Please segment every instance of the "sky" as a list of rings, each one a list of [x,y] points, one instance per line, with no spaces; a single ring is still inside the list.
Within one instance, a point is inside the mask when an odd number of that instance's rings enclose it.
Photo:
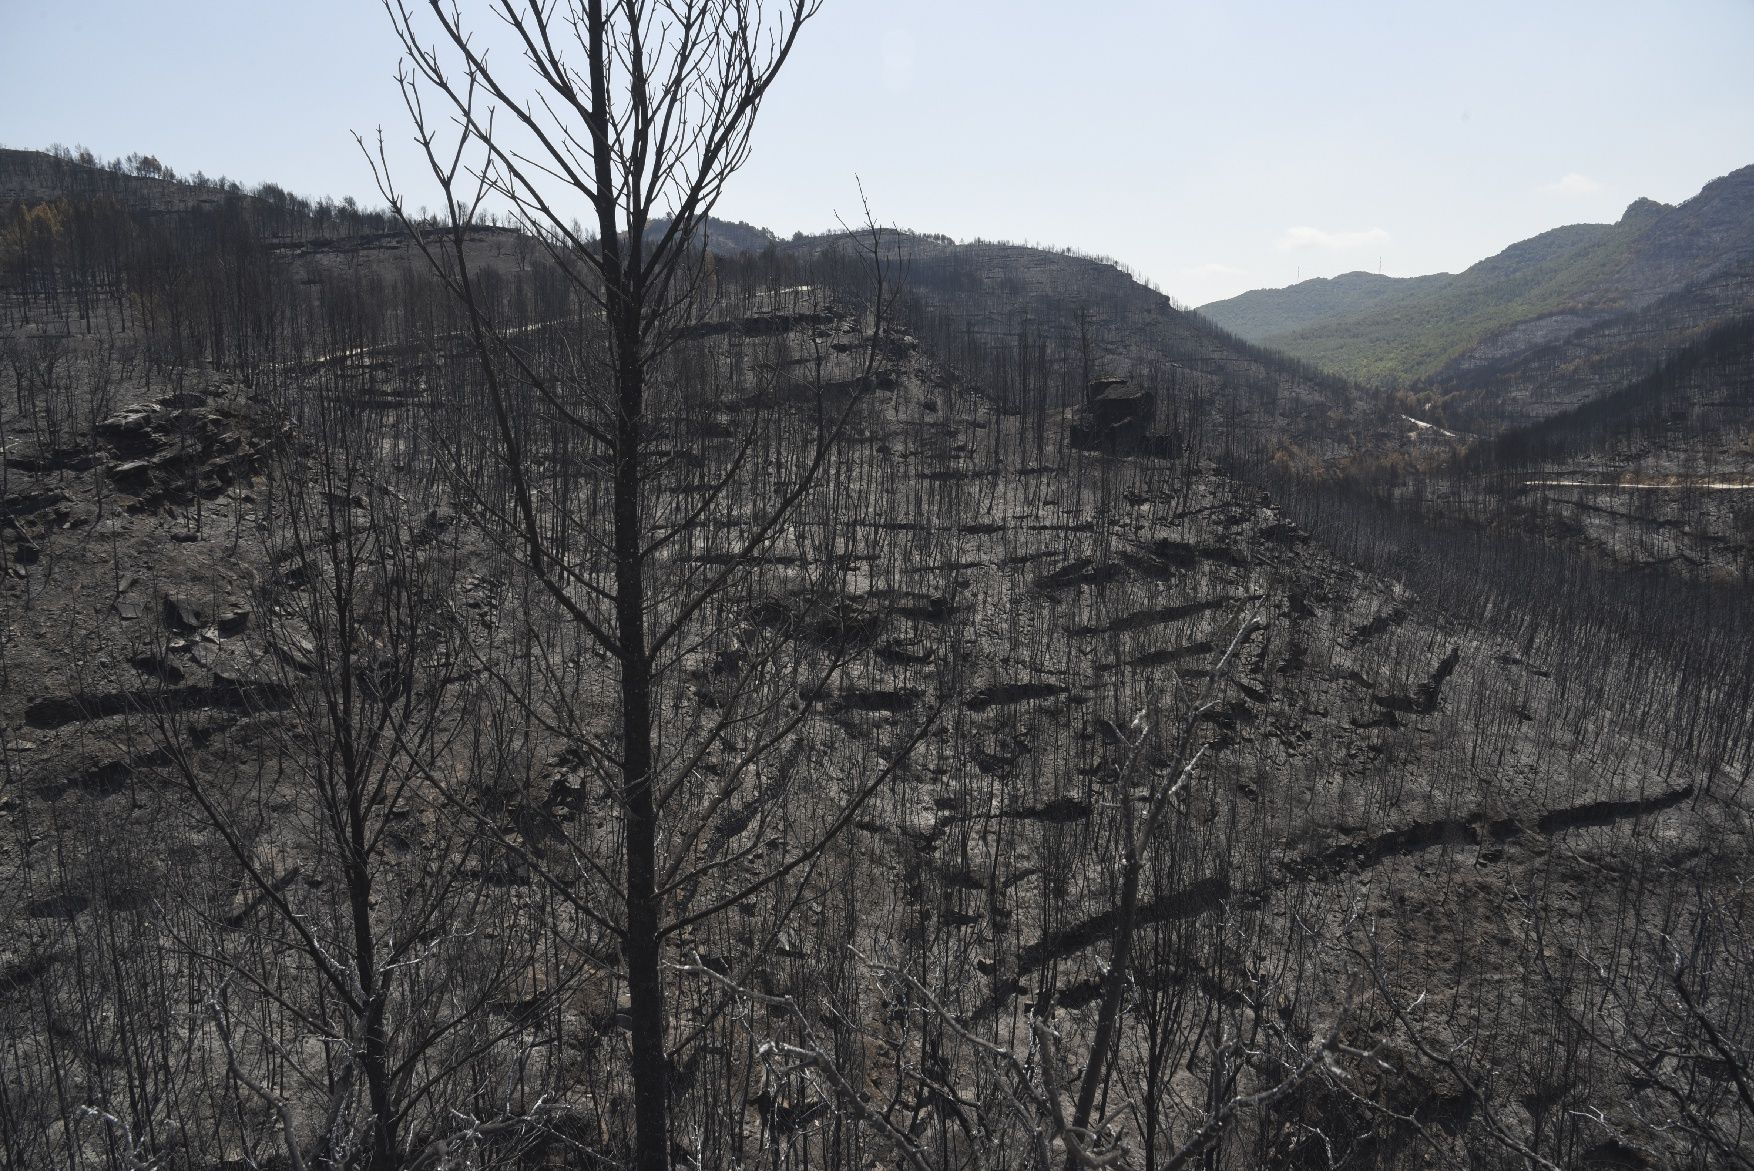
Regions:
[[[1754,158],[1754,0],[1516,0],[1342,2],[1235,0],[825,0],[763,109],[750,161],[729,187],[717,213],[790,235],[860,218],[860,185],[878,221],[924,231],[1061,246],[1114,257],[1186,305],[1359,269],[1401,276],[1462,269],[1514,242],[1563,223],[1614,221],[1640,195],[1674,203]],[[377,0],[0,0],[7,65],[0,72],[0,144],[25,148],[82,144],[105,157],[148,152],[181,171],[276,183],[303,194],[381,203],[352,134],[383,132],[403,173],[413,170],[407,118],[393,80],[400,49]]]

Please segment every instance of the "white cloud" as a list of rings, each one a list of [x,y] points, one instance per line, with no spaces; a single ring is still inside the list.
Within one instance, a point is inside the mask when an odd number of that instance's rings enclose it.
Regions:
[[[1543,185],[1539,190],[1545,194],[1573,197],[1593,194],[1602,190],[1601,184],[1589,177],[1572,171],[1556,182]]]
[[[1327,250],[1342,250],[1387,242],[1390,237],[1387,231],[1378,227],[1355,231],[1332,232],[1308,226],[1296,226],[1285,229],[1276,246],[1283,251],[1307,248],[1317,248]]]

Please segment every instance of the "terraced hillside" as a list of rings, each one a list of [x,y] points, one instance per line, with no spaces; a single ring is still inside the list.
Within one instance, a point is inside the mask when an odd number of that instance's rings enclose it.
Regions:
[[[882,234],[880,244],[904,278],[907,294],[902,310],[924,344],[960,370],[990,370],[990,391],[1005,409],[1050,413],[1082,402],[1091,381],[1122,378],[1160,400],[1162,426],[1209,457],[1255,457],[1290,442],[1324,454],[1359,449],[1396,450],[1403,442],[1379,395],[1268,350],[1240,341],[1136,279],[1111,261],[1026,246],[980,241],[958,245],[941,238],[899,232]],[[781,251],[832,271],[844,271],[862,242],[855,236],[795,240]]]
[[[1223,477],[1195,441],[1155,454],[1073,444],[1091,388],[1033,400],[945,350],[973,310],[903,330],[838,271],[749,260],[723,262],[693,324],[656,370],[646,492],[664,826],[659,842],[677,1159],[704,1166],[1035,1167],[1085,1157],[1154,1166],[1733,1165],[1754,1139],[1744,1085],[1754,958],[1748,950],[1747,679],[1680,660],[1607,610],[1472,613],[1337,556],[1259,487]],[[72,295],[10,289],[8,345],[33,360],[3,402],[0,695],[0,917],[0,1145],[16,1165],[343,1165],[393,1116],[408,1164],[609,1166],[628,1157],[627,970],[616,922],[624,801],[615,783],[614,664],[573,608],[616,569],[601,537],[614,474],[563,422],[590,391],[590,318],[508,259],[488,306],[508,342],[484,365],[458,343],[468,325],[394,250],[339,241],[265,257],[266,323],[236,362],[231,317],[103,316],[83,335]],[[580,592],[557,596],[519,555],[519,523],[534,523]],[[1202,386],[1248,404],[1274,370],[1212,363]],[[503,427],[527,454],[523,479],[493,455]],[[1083,379],[1080,350],[1039,366]],[[1090,1083],[1088,1126],[1067,1125]],[[300,273],[322,297],[284,293]]]

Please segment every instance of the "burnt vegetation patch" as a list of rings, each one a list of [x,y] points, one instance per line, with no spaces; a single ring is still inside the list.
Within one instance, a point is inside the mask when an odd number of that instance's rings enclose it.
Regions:
[[[467,138],[440,216],[473,206],[465,175],[495,175],[540,232],[337,205],[177,178],[145,156],[118,167],[0,151],[0,1163],[25,1167],[640,1167],[1093,1171],[1103,1167],[1734,1166],[1747,1162],[1754,961],[1747,885],[1754,631],[1733,504],[1533,497],[1516,478],[1540,462],[1716,434],[1733,453],[1745,337],[1711,336],[1634,394],[1440,468],[1388,398],[1238,341],[1099,258],[876,227],[792,240],[707,219],[724,171],[662,202],[640,183],[567,193],[588,223],[551,222],[510,148],[447,116],[426,130]],[[777,62],[711,20],[661,44],[730,53],[647,91],[652,102],[720,77],[734,101],[688,105],[739,143]],[[525,21],[579,19],[586,57],[549,76],[611,88],[653,50],[621,6],[507,6]],[[491,85],[472,39],[404,25],[412,82],[443,110],[446,85]],[[656,7],[657,20],[737,19],[735,5]],[[502,111],[572,109],[483,90]],[[577,125],[548,141],[592,149]]]
[[[168,686],[160,688],[88,693],[40,699],[24,707],[24,722],[32,728],[53,729],[78,723],[131,714],[176,714],[209,709],[247,713],[282,711],[290,702],[290,691],[282,685],[266,682],[226,682],[203,685]]]

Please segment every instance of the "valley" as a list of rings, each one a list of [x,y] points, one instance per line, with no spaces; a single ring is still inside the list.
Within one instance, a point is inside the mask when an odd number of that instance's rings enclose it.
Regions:
[[[469,103],[499,84],[463,30],[438,21],[463,67],[448,73],[399,7],[408,91],[450,101],[448,132],[410,101],[442,200],[415,212],[375,158],[383,210],[60,152],[0,151],[0,1131],[0,1164],[25,1168],[958,1168],[1731,1168],[1754,1153],[1754,604],[1754,309],[1754,171],[1735,171],[1674,208],[1640,200],[1618,224],[1558,228],[1455,275],[1314,281],[1186,311],[1114,263],[1073,252],[864,225],[790,238],[709,217],[788,41],[732,40],[722,92],[683,68],[664,93],[715,145],[603,197],[576,136],[496,143]],[[583,138],[636,171],[671,142],[645,114]],[[590,8],[582,25],[642,61],[639,33]],[[594,230],[547,202],[557,175],[599,216]],[[610,86],[603,38],[582,42],[596,72],[558,85]],[[511,20],[540,62],[542,7]]]

